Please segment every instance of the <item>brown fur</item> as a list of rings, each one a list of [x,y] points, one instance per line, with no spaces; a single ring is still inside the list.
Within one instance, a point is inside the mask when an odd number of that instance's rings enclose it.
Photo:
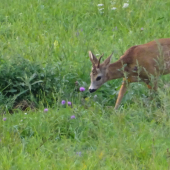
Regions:
[[[124,81],[121,87],[115,107],[117,109],[120,104],[123,97],[126,91],[127,87],[127,83],[136,82],[140,80],[144,82],[148,85],[148,88],[151,88],[150,84],[149,86],[150,81],[150,77],[152,74],[155,78],[154,81],[154,85],[152,88],[155,90],[157,89],[157,79],[159,75],[164,75],[170,73],[170,38],[165,38],[167,39],[161,39],[153,41],[150,42],[145,44],[134,46],[130,48],[121,56],[119,60],[111,64],[107,64],[109,60],[110,63],[110,61],[108,57],[102,64],[100,64],[98,72],[104,77],[100,84],[97,81],[99,87],[104,83],[109,80],[121,78],[124,78]],[[91,77],[91,81],[92,81],[94,85],[95,78],[97,77],[97,73],[95,76]]]

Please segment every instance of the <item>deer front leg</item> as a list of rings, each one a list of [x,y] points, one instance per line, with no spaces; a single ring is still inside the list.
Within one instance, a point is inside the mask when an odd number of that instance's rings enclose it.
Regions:
[[[125,93],[127,89],[127,84],[126,80],[124,80],[121,86],[118,96],[115,106],[115,109],[118,109],[119,106]]]

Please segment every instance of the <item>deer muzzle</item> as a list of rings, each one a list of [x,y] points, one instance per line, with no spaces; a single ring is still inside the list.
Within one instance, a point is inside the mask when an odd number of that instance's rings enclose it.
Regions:
[[[89,89],[89,92],[92,93],[96,91],[96,89]]]

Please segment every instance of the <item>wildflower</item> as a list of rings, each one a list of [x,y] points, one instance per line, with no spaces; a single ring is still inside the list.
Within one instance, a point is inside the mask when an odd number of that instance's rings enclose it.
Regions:
[[[104,5],[105,4],[99,4],[96,6],[100,7]]]
[[[114,7],[112,8],[110,9],[112,10],[116,10],[118,8]]]
[[[89,98],[87,97],[86,96],[85,101],[89,101]]]
[[[26,115],[27,115],[27,113],[23,113]]]
[[[44,112],[48,112],[48,108],[46,108],[45,107]]]
[[[56,39],[54,42],[54,49],[56,49],[59,45],[58,41]]]
[[[86,90],[85,89],[84,87],[80,87],[80,89],[78,89],[82,92]]]
[[[83,162],[83,169],[87,169],[86,163],[85,165]]]
[[[122,8],[126,8],[130,5],[128,3],[124,3]]]
[[[134,70],[135,71],[137,71],[137,67],[135,65]]]
[[[113,28],[112,32],[113,31],[117,30],[117,26],[114,28]]]
[[[77,38],[79,35],[79,31],[77,31],[76,34]]]
[[[117,2],[111,2],[112,6],[113,5]]]
[[[75,119],[75,115],[73,115],[72,114],[71,119]]]
[[[104,8],[100,9],[99,8],[99,13],[102,14],[105,12],[103,10]]]
[[[143,31],[144,30],[142,26],[141,31]]]
[[[67,103],[70,107],[72,104],[69,100]]]
[[[102,11],[100,10],[104,10],[104,8],[100,8],[99,10]]]
[[[81,152],[76,152],[76,155],[81,156]]]
[[[4,116],[3,121],[6,121],[8,119],[5,117]]]
[[[61,104],[64,105],[66,103],[65,100],[62,100]]]
[[[99,158],[102,159],[104,154],[102,151],[99,155]]]
[[[97,95],[94,95],[94,98],[97,98]]]
[[[132,34],[134,32],[130,31],[129,30],[129,34]]]

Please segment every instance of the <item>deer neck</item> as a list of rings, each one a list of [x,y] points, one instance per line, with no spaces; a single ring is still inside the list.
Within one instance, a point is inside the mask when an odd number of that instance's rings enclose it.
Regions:
[[[124,76],[123,71],[123,61],[122,60],[118,60],[118,61],[113,63],[108,66],[108,70],[107,74],[108,80],[116,79],[121,78],[125,77]]]

